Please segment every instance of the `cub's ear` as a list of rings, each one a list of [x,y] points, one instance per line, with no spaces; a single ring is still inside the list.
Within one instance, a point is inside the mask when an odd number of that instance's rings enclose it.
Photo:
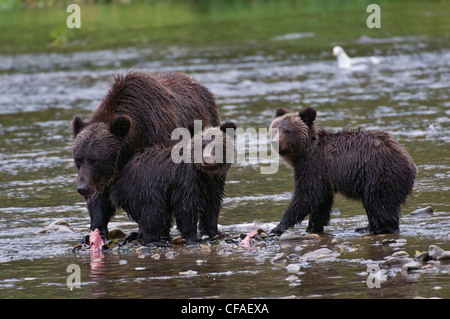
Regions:
[[[111,132],[116,136],[121,137],[125,137],[127,134],[130,128],[131,123],[130,122],[129,118],[125,116],[118,116],[115,120],[111,125]]]
[[[315,109],[311,107],[306,107],[299,111],[299,115],[302,120],[306,125],[310,126],[314,121],[317,113]]]
[[[281,107],[277,107],[275,113],[275,118],[278,117],[282,116],[288,113],[289,112],[285,109]]]
[[[227,128],[231,128],[231,129],[235,130],[237,127],[235,123],[231,121],[227,121],[223,123],[222,123],[220,127],[220,130],[226,133]]]
[[[78,116],[75,116],[72,122],[73,137],[75,138],[79,133],[85,126],[85,124],[82,119]]]

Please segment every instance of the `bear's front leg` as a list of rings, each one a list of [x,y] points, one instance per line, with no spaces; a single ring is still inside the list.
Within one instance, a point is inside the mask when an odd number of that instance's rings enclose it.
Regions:
[[[89,202],[87,206],[90,216],[90,230],[93,231],[98,228],[102,238],[105,243],[108,239],[108,230],[107,226],[111,217],[115,214],[115,208],[112,204],[109,198],[109,194],[107,192],[103,192]],[[81,241],[82,244],[90,244],[89,235],[86,235]]]
[[[308,212],[306,209],[301,209],[298,201],[295,195],[285,212],[278,226],[274,228],[271,232],[276,235],[280,235],[289,228],[294,227],[298,223],[299,223],[307,216]]]

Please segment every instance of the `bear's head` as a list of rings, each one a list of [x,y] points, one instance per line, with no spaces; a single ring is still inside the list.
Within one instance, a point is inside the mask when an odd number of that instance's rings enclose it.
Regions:
[[[289,113],[283,108],[277,108],[276,111],[275,118],[272,122],[269,129],[269,135],[273,148],[286,160],[288,164],[292,166],[295,159],[302,156],[312,147],[313,147],[317,138],[317,130],[315,124],[316,110],[310,107],[306,107],[298,112],[293,113]]]
[[[228,121],[221,124],[220,127],[209,127],[198,133],[191,139],[191,145],[193,162],[200,171],[209,174],[215,174],[217,175],[226,174],[234,160],[235,152],[234,137],[236,126],[233,122]],[[200,140],[201,137],[202,149],[202,153],[200,157],[196,156],[194,143]]]
[[[77,116],[73,120],[72,125],[74,140],[72,146],[73,157],[78,170],[77,185],[77,190],[85,199],[88,204],[97,194],[102,193],[118,174],[120,167],[120,158],[125,148],[124,146],[127,142],[127,135],[130,128],[130,120],[125,116],[117,116],[110,124],[102,122],[88,123],[83,122],[81,118]]]

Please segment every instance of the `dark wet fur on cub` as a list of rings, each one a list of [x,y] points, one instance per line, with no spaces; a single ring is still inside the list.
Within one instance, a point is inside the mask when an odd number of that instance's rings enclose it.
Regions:
[[[270,128],[279,127],[280,133],[279,146],[281,155],[294,169],[295,188],[292,200],[279,224],[272,232],[279,234],[303,220],[309,213],[310,217],[307,232],[322,232],[324,226],[328,225],[335,193],[340,193],[351,199],[362,201],[368,217],[369,225],[357,231],[369,231],[375,234],[399,232],[400,207],[411,193],[416,175],[416,168],[409,154],[394,140],[390,134],[382,131],[346,130],[332,132],[318,128],[315,123],[316,111],[310,107],[302,109],[299,113],[287,114],[286,110],[279,108],[276,112],[276,116]]]
[[[175,72],[153,75],[140,72],[132,72],[117,76],[108,93],[88,121],[84,122],[79,116],[75,117],[72,124],[74,138],[73,147],[73,155],[78,171],[77,191],[87,199],[91,222],[91,230],[99,229],[103,237],[107,238],[107,225],[115,210],[109,198],[109,191],[114,182],[115,178],[121,174],[123,168],[136,152],[150,146],[157,145],[171,145],[171,132],[178,127],[184,127],[193,130],[194,120],[202,120],[203,126],[216,126],[220,125],[218,109],[214,95],[205,87],[183,73]]]
[[[211,238],[218,234],[218,221],[219,213],[224,196],[224,190],[227,173],[230,167],[231,163],[223,163],[209,164],[206,168],[203,163],[174,163],[171,157],[172,147],[158,146],[153,146],[134,156],[125,167],[122,173],[111,188],[111,197],[115,206],[123,208],[131,219],[135,220],[139,226],[139,234],[134,234],[142,238],[144,244],[153,243],[161,243],[169,237],[173,219],[175,219],[178,230],[187,241],[192,243],[197,241],[197,224],[199,220],[199,229]],[[225,146],[225,128],[236,128],[233,122],[225,122],[221,127],[224,136],[223,141]],[[222,143],[218,138],[211,141],[203,141],[203,149],[210,143]]]

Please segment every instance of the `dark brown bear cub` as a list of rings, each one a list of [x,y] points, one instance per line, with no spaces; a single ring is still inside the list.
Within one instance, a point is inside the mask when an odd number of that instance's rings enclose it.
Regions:
[[[143,244],[154,243],[161,244],[163,239],[168,239],[173,217],[181,236],[191,243],[197,241],[197,224],[200,220],[199,228],[208,235],[212,237],[218,234],[218,217],[224,195],[225,180],[229,169],[234,158],[234,141],[230,135],[234,135],[235,124],[231,122],[225,122],[220,127],[206,128],[187,141],[181,142],[172,147],[156,146],[144,149],[142,153],[135,155],[128,163],[111,188],[111,200],[117,208],[122,207],[131,219],[136,221],[139,226],[139,235],[143,240]],[[188,160],[180,162],[174,158],[179,158],[180,152],[188,156]],[[200,149],[199,156],[196,156],[196,149]],[[197,148],[195,142],[199,143]]]
[[[195,120],[201,120],[204,126],[220,126],[219,113],[214,95],[205,87],[186,74],[178,72],[171,72],[154,75],[138,72],[131,72],[123,76],[117,76],[108,93],[88,121],[84,121],[79,117],[75,117],[73,121],[73,131],[74,139],[72,148],[75,164],[78,170],[77,191],[86,199],[91,221],[90,230],[99,229],[104,240],[106,240],[108,232],[107,226],[110,219],[115,214],[115,209],[110,200],[109,195],[110,188],[114,183],[124,167],[137,151],[155,145],[168,145],[172,144],[170,137],[173,130],[177,128],[185,128],[192,129]],[[90,242],[87,235],[82,242]]]
[[[416,168],[410,156],[387,132],[379,131],[343,130],[336,133],[317,128],[315,123],[316,111],[308,106],[297,113],[289,113],[280,107],[276,111],[276,117],[271,124],[269,132],[276,150],[277,142],[279,153],[294,170],[295,189],[292,200],[278,226],[271,233],[279,234],[299,223],[309,214],[310,218],[307,232],[323,232],[323,227],[328,225],[335,193],[339,192],[348,198],[362,201],[370,224],[366,227],[357,229],[357,231],[367,231],[378,234],[399,232],[400,208],[411,193],[416,173]]]

